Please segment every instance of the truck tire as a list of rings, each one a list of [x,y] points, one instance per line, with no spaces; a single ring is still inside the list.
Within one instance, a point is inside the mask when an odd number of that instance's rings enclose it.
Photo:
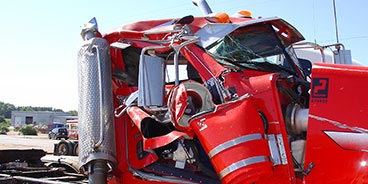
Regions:
[[[75,142],[73,148],[73,156],[78,156],[79,152],[79,146],[78,142]]]
[[[56,155],[72,155],[73,147],[71,142],[69,141],[64,141],[62,140],[58,143],[56,151]]]

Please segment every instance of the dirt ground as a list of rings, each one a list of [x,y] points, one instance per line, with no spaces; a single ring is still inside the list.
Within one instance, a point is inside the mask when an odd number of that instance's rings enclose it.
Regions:
[[[0,135],[0,150],[9,149],[42,149],[46,151],[48,153],[53,153],[54,142],[55,143],[59,142],[57,141],[59,140],[52,140],[48,139],[48,135],[46,134],[39,134],[36,136],[29,136],[19,135],[19,133],[14,131],[11,131],[6,134],[8,135]]]

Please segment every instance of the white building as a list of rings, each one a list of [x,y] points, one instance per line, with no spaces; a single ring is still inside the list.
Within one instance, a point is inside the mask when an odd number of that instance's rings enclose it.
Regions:
[[[13,127],[18,127],[29,124],[38,125],[49,125],[53,123],[65,124],[67,120],[76,119],[77,119],[77,116],[74,116],[68,113],[61,112],[41,111],[12,111],[11,118],[11,122]]]

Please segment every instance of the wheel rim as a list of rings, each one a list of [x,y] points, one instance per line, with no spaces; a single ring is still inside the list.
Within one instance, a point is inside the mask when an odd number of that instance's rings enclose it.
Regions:
[[[65,144],[60,144],[58,148],[58,151],[59,155],[67,155],[67,150],[68,152],[67,147]]]

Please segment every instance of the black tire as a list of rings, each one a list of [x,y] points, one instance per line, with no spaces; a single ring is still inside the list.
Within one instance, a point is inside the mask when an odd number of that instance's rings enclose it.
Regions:
[[[52,138],[50,134],[48,134],[48,138],[51,139]]]
[[[66,137],[63,139],[67,140],[70,138],[68,137]]]
[[[56,151],[56,154],[59,155],[72,155],[73,148],[71,143],[68,141],[60,141],[58,144]]]
[[[79,146],[78,142],[75,142],[73,148],[73,156],[78,156],[79,152]]]

